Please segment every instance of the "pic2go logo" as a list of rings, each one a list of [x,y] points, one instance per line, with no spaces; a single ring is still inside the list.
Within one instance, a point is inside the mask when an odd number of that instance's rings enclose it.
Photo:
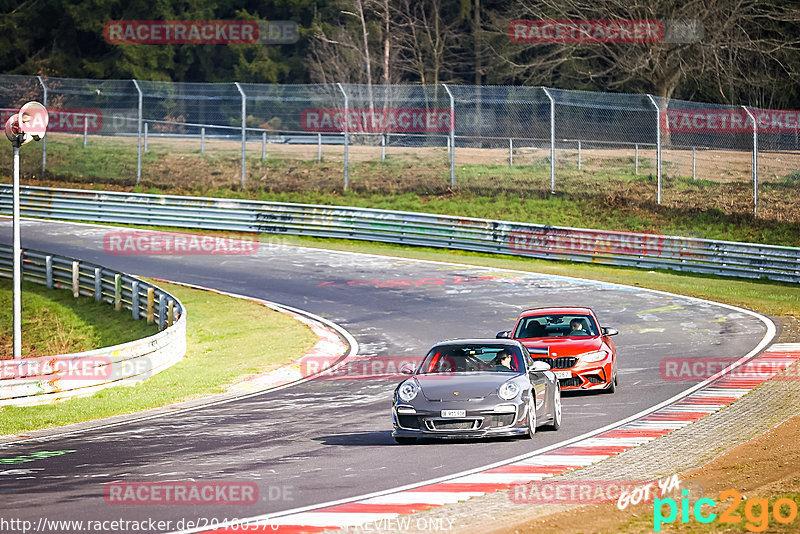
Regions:
[[[716,508],[717,502],[709,498],[700,498],[691,506],[688,496],[689,490],[684,489],[680,501],[680,509],[673,498],[656,498],[653,503],[654,511],[654,532],[662,532],[662,525],[674,523],[680,511],[681,523],[688,523],[690,519],[690,511],[697,522],[706,524],[715,521],[718,515],[710,510]],[[747,522],[744,527],[750,532],[763,532],[768,528],[770,511],[769,502],[766,498],[745,499],[744,516]],[[735,512],[743,499],[739,492],[732,489],[722,491],[719,495],[719,501],[733,499],[726,509],[719,515],[719,523],[738,524],[742,522],[742,517]],[[785,497],[776,500],[773,504],[771,509],[772,515],[779,524],[789,524],[796,519],[798,512],[797,504],[791,499]],[[666,505],[668,515],[663,514]],[[706,505],[707,514],[703,512]]]

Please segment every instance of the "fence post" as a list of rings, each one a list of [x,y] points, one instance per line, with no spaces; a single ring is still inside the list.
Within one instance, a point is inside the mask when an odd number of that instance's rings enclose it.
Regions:
[[[170,299],[169,298],[167,305],[168,311],[167,315],[168,319],[167,320],[167,324],[168,326],[172,326],[174,321],[174,300]]]
[[[577,140],[578,148],[578,170],[580,171],[582,167],[582,161],[581,144],[581,140]]]
[[[148,124],[145,120],[144,125],[144,139],[143,152],[146,153],[148,152]]]
[[[100,301],[102,297],[102,269],[97,266],[94,270],[94,295],[95,301]]]
[[[83,148],[85,149],[87,145],[88,129],[88,125],[87,114],[83,114]]]
[[[143,95],[139,85],[136,79],[133,79],[132,81],[138,93],[138,130],[137,137],[138,141],[137,156],[137,179],[136,184],[139,185],[141,180],[142,152],[142,132],[143,110]]]
[[[513,166],[513,139],[509,138],[509,166]]]
[[[262,154],[261,161],[264,162],[266,158],[266,131],[262,131]]]
[[[550,102],[550,153],[551,175],[551,193],[555,193],[555,102],[549,91],[545,87],[541,87]]]
[[[132,292],[131,301],[131,310],[133,319],[139,320],[139,283],[137,280],[133,280],[131,287],[131,294]]]
[[[322,159],[322,150],[321,133],[317,133],[318,141],[318,163],[321,163]]]
[[[47,139],[46,134],[42,139],[42,174],[44,174],[46,170],[47,152]],[[47,105],[47,88],[43,80],[42,76],[37,76],[39,82],[42,87],[43,91],[43,105],[46,109]]]
[[[146,314],[148,324],[152,324],[154,321],[155,312],[154,314],[154,289],[152,286],[147,288],[147,310]]]
[[[653,96],[648,93],[648,97],[656,111],[656,146],[657,150],[656,155],[657,177],[657,203],[661,204],[662,168],[661,137],[661,127],[660,110]]]
[[[121,301],[122,293],[122,284],[121,275],[118,273],[114,275],[114,307],[115,311],[120,311],[122,306],[122,299]]]
[[[746,113],[747,113],[753,124],[753,142],[752,163],[751,161],[752,169],[753,191],[754,215],[757,216],[758,212],[758,139],[757,124],[754,116],[746,106],[742,106]]]
[[[638,144],[635,144],[635,174],[638,175],[639,173],[639,148]]]
[[[77,299],[80,295],[80,288],[79,284],[80,272],[80,266],[79,261],[74,260],[72,263],[72,283],[73,297]]]
[[[692,146],[692,177],[693,181],[696,180],[696,148]]]
[[[243,190],[245,189],[246,181],[245,182],[246,172],[246,100],[246,96],[239,83],[240,82],[234,82],[242,98],[241,107],[241,127],[242,131],[241,166],[241,186]]]
[[[53,290],[53,277],[52,258],[51,254],[45,257],[46,282],[46,287]]]
[[[347,190],[349,186],[349,98],[341,83],[336,83],[344,97],[344,173],[344,190]]]
[[[159,330],[163,330],[166,324],[166,303],[165,296],[163,292],[159,292],[159,296],[158,315],[158,322]]]
[[[450,130],[449,135],[450,173],[451,176],[450,183],[451,190],[455,188],[455,126],[454,97],[447,84],[441,84],[448,94],[450,101]]]
[[[384,133],[382,133],[381,136],[381,161],[385,163],[386,147],[386,137]]]
[[[205,146],[205,127],[202,127],[201,130],[201,154],[204,154]]]

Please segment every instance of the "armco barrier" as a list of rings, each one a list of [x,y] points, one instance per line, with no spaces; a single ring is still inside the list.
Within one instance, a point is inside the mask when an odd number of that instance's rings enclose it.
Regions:
[[[74,259],[31,250],[23,250],[22,263],[23,279],[55,288],[69,288],[75,296],[84,295],[106,302],[118,309],[129,309],[134,318],[157,322],[160,332],[152,336],[119,345],[78,353],[0,361],[0,405],[29,405],[47,403],[70,397],[90,395],[101,389],[121,385],[131,385],[140,382],[178,362],[186,353],[186,313],[179,300],[162,289],[128,275]],[[12,274],[12,248],[6,245],[0,245],[0,277],[10,278]]]
[[[800,248],[678,237],[561,227],[420,213],[361,208],[311,205],[242,200],[31,187],[22,187],[21,192],[21,209],[24,216],[58,219],[204,229],[352,239],[446,248],[480,252],[634,267],[652,269],[656,268],[748,278],[763,278],[780,281],[800,282]],[[11,187],[3,184],[0,188],[0,213],[11,214]]]

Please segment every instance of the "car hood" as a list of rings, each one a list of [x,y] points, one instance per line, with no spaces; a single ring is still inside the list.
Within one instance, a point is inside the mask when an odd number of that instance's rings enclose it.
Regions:
[[[516,373],[500,372],[471,372],[469,373],[439,374],[428,374],[418,375],[414,377],[420,385],[422,394],[430,401],[447,401],[476,399],[483,398],[496,393],[498,389],[503,383],[521,375]]]
[[[549,348],[549,357],[560,357],[577,356],[584,353],[599,350],[603,345],[602,338],[598,336],[581,338],[577,337],[567,338],[544,338],[532,340],[522,340],[523,344],[530,349],[545,348]],[[530,350],[533,357],[539,356],[536,350]]]

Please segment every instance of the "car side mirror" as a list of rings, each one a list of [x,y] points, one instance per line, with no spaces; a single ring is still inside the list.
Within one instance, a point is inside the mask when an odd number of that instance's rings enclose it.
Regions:
[[[404,363],[400,368],[399,370],[401,374],[410,375],[414,374],[414,370],[415,370],[413,365],[408,363]]]
[[[534,372],[542,372],[547,371],[551,369],[551,367],[548,363],[541,361],[534,361],[530,369]]]
[[[604,336],[611,336],[618,335],[619,331],[616,329],[608,327],[603,327],[602,330]]]
[[[502,339],[507,338],[511,338],[511,331],[509,330],[505,330],[507,331],[502,331],[497,333],[495,338]]]

